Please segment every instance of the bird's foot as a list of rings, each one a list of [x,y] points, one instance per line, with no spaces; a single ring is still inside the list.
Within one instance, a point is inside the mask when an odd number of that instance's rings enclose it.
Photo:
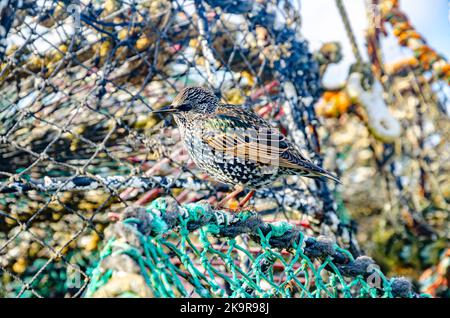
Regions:
[[[240,206],[238,207],[234,210],[233,211],[234,213],[238,213],[246,211],[253,211],[255,210],[255,206],[253,205],[247,204],[249,205],[244,206]]]
[[[235,213],[238,213],[244,211],[254,210],[254,206],[249,204],[248,205],[248,200],[244,202],[243,201],[239,202],[236,200],[232,200],[229,205],[229,210]]]
[[[255,209],[254,205],[246,204],[248,205],[242,206],[238,203],[240,202],[233,200],[235,201],[229,202],[229,203],[227,207],[224,206],[217,203],[213,205],[212,205],[214,210],[221,210],[228,211],[233,213],[237,213],[245,211],[250,211]]]
[[[235,198],[238,194],[242,192],[243,190],[242,186],[236,186],[234,190],[226,196],[213,207],[216,209],[223,209],[225,205],[226,204],[232,200],[235,200]],[[230,204],[231,205],[232,201]]]
[[[239,201],[239,207],[242,208],[248,203],[253,196],[255,192],[254,190],[251,190],[244,198],[240,203]]]

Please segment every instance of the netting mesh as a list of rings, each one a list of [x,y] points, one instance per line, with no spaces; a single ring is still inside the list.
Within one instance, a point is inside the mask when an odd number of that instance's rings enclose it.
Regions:
[[[105,236],[108,242],[101,255],[99,265],[94,269],[87,296],[94,297],[243,297],[300,297],[304,298],[345,297],[421,297],[413,292],[411,283],[403,278],[387,279],[372,259],[366,256],[361,256],[355,259],[348,251],[337,246],[331,239],[321,236],[314,238],[305,236],[301,229],[287,222],[265,223],[255,212],[246,211],[236,214],[224,211],[213,211],[208,203],[192,203],[180,208],[175,201],[162,198],[154,201],[146,208],[134,208],[124,213],[124,221],[108,229]],[[241,235],[249,235],[246,241]]]
[[[392,195],[398,198],[388,209],[398,208],[397,218],[408,215],[409,238],[417,227],[426,239],[440,250],[447,244],[445,227],[448,192],[434,191],[411,210],[414,193],[405,191],[398,164],[414,151],[407,144],[392,163],[393,146],[370,137],[364,124],[355,125],[368,141],[365,145],[339,143],[331,132],[336,129],[336,120],[321,124],[313,107],[323,93],[320,77],[320,62],[309,49],[307,41],[300,35],[300,6],[288,1],[226,1],[174,0],[130,1],[120,0],[24,1],[3,1],[0,15],[2,28],[0,86],[0,154],[0,296],[11,297],[101,296],[334,297],[418,297],[418,293],[405,278],[387,279],[372,259],[363,255],[356,238],[356,225],[350,218],[342,197],[345,192],[337,186],[290,176],[258,191],[248,210],[237,214],[212,210],[209,206],[231,189],[208,178],[190,162],[170,119],[149,112],[169,104],[175,95],[186,85],[209,86],[226,102],[253,109],[283,132],[317,163],[337,170],[336,163],[343,163],[340,173],[350,192],[361,189],[351,175],[360,167],[380,172],[384,188],[393,187]],[[421,164],[411,167],[420,179],[426,174],[432,182],[412,185],[444,189],[446,180],[431,177],[448,173],[448,158],[438,155],[438,147],[448,150],[447,137],[422,162],[431,162],[429,169]],[[423,96],[434,110],[426,115],[435,124],[427,134],[446,130],[434,96]],[[372,150],[370,163],[365,161],[354,169],[349,159],[368,149]],[[423,219],[422,210],[433,220],[437,230],[432,230]],[[404,116],[406,124],[417,119]],[[375,198],[377,211],[381,199]]]

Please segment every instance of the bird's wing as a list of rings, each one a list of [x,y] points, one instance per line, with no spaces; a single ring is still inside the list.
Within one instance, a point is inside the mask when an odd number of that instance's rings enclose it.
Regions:
[[[251,111],[245,110],[236,106],[224,105],[218,109],[217,113],[212,117],[208,118],[203,126],[202,135],[202,140],[218,152],[220,152],[260,163],[294,169],[302,170],[314,164],[304,156],[275,128],[262,118]]]
[[[203,121],[201,132],[203,141],[218,152],[268,165],[291,169],[296,171],[300,174],[308,177],[319,178],[325,177],[334,181],[340,183],[339,179],[334,176],[326,170],[318,166],[305,156],[283,135],[275,128],[270,125],[266,120],[254,113],[238,106],[230,105],[221,105],[213,116],[209,117]]]
[[[246,131],[225,132],[209,131],[203,135],[203,139],[208,145],[216,150],[216,152],[220,152],[256,162],[273,165],[276,165],[279,161],[281,153],[287,149],[276,145],[268,143],[264,143],[257,131],[250,132]]]

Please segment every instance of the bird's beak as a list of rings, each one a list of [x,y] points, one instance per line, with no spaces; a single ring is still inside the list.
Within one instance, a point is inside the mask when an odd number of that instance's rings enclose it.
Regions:
[[[169,105],[157,110],[152,111],[152,113],[156,114],[160,114],[171,113],[177,112],[177,110],[173,105]]]

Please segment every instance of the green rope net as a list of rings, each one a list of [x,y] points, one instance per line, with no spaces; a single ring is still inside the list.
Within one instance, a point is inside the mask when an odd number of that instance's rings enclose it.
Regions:
[[[322,236],[316,238],[305,235],[300,228],[289,223],[280,221],[272,223],[265,222],[255,213],[250,211],[234,212],[213,210],[209,204],[201,202],[179,206],[174,199],[167,197],[156,200],[146,207],[129,207],[123,216],[122,221],[109,226],[105,232],[105,244],[98,263],[91,273],[91,281],[85,293],[85,297],[239,297],[252,298],[275,297],[326,298],[345,297],[349,298],[374,297],[425,297],[414,292],[411,283],[403,278],[387,279],[370,257],[362,256],[354,259],[350,253],[336,245],[332,240]]]

